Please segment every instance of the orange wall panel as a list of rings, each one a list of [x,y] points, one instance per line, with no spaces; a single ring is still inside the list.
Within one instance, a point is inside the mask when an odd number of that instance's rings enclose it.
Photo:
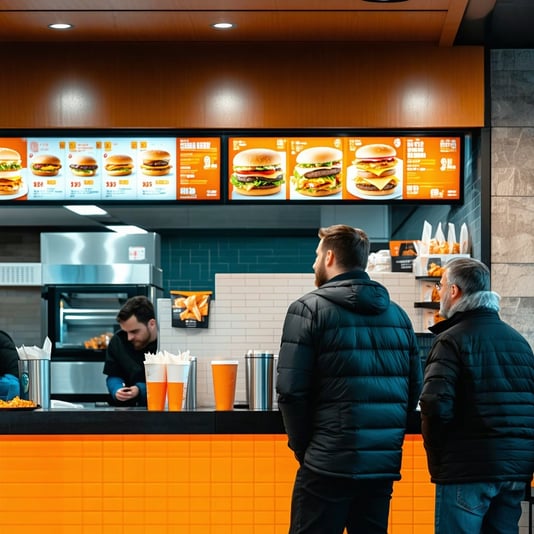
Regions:
[[[0,470],[4,496],[0,501],[0,514],[3,529],[24,534],[38,530],[40,534],[138,534],[170,534],[179,531],[186,534],[283,534],[287,533],[292,486],[297,465],[283,435],[209,436],[179,435],[3,436]],[[420,436],[406,436],[402,480],[395,484],[390,517],[390,534],[426,534],[433,529],[433,490],[426,468],[426,460]]]

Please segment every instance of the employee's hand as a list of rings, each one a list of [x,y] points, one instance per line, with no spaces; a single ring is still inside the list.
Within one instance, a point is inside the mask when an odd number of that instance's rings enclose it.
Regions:
[[[115,395],[116,399],[123,402],[128,401],[134,399],[139,395],[140,391],[138,386],[134,385],[129,387],[123,387],[117,390]]]

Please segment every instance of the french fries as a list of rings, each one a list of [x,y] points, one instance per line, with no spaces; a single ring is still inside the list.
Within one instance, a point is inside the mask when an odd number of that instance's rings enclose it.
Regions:
[[[179,318],[181,321],[194,320],[199,323],[203,321],[203,318],[207,317],[209,312],[209,304],[211,293],[206,291],[200,292],[171,291],[171,295],[177,295],[173,300],[172,306],[174,310],[179,311]]]
[[[8,401],[0,400],[0,408],[20,408],[37,407],[37,405],[34,401],[21,399],[21,398],[17,396],[12,399]]]

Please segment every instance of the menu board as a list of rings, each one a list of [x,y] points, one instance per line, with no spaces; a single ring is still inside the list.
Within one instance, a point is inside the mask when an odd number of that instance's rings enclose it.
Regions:
[[[220,161],[222,140],[218,137],[194,137],[180,138],[158,137],[78,137],[63,136],[40,138],[0,138],[0,201],[63,201],[67,202],[88,201],[219,201],[221,197]]]
[[[408,201],[450,202],[461,200],[461,138],[452,136],[413,136],[360,137],[230,137],[228,141],[228,201]]]

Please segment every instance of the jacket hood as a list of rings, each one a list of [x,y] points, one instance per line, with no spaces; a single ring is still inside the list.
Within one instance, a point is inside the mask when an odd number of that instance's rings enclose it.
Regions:
[[[365,315],[378,315],[386,311],[390,303],[389,293],[385,287],[377,282],[371,280],[368,274],[362,271],[352,271],[332,279],[318,288],[314,292],[324,298],[346,309]]]

